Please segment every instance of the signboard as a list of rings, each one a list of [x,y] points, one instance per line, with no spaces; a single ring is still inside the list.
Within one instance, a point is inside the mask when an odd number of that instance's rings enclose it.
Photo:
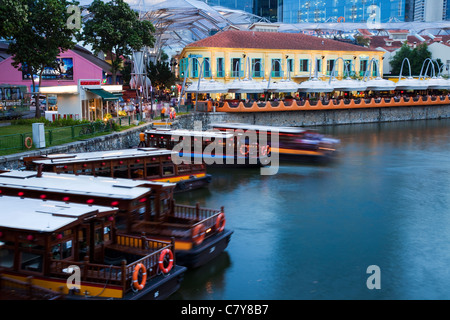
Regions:
[[[42,80],[73,80],[73,58],[57,58],[56,60],[57,64],[57,68],[45,67],[42,74]],[[28,69],[25,62],[22,66],[22,80],[31,80],[33,76],[31,72]],[[36,77],[40,73],[39,69],[34,76]]]

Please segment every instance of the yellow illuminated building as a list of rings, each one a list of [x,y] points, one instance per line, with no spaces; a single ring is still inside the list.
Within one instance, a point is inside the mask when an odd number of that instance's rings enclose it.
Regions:
[[[223,31],[204,39],[192,43],[186,46],[179,55],[178,68],[181,80],[186,75],[189,80],[193,82],[199,78],[212,79],[227,84],[238,78],[250,77],[257,81],[267,80],[276,81],[283,79],[290,79],[298,83],[306,80],[317,71],[319,79],[328,80],[336,63],[334,74],[338,79],[348,75],[354,78],[361,79],[369,68],[370,62],[374,57],[380,70],[377,70],[377,65],[373,62],[370,76],[383,73],[382,66],[383,52],[340,41],[322,38],[296,33],[245,31]],[[343,60],[350,68],[344,68]],[[248,71],[250,65],[250,75]]]

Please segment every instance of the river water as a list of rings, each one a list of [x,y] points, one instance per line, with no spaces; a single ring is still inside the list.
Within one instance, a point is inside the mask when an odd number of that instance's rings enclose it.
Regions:
[[[202,300],[219,299],[235,300],[353,299],[450,299],[450,119],[417,121],[323,127],[316,128],[321,132],[341,139],[340,153],[335,162],[324,165],[281,163],[278,173],[273,176],[262,176],[259,169],[208,169],[213,177],[210,187],[175,196],[177,203],[192,204],[199,202],[201,206],[216,208],[225,207],[227,226],[235,231],[225,253],[207,265],[187,272],[181,288],[171,299]],[[369,289],[367,283],[369,278],[380,287]],[[367,268],[374,265],[380,268],[374,272]]]

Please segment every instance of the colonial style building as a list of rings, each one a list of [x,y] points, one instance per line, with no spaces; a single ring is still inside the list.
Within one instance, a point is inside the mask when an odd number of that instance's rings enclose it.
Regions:
[[[212,79],[225,83],[229,83],[238,78],[250,77],[257,81],[268,80],[279,81],[283,79],[290,79],[298,83],[306,80],[317,70],[318,75],[323,79],[330,75],[337,61],[334,76],[341,77],[349,75],[356,78],[364,76],[369,67],[369,63],[373,57],[378,63],[382,75],[382,60],[384,52],[344,42],[297,33],[288,33],[228,30],[220,32],[212,36],[187,45],[178,56],[178,67],[180,79],[186,77],[193,81],[199,78]],[[343,61],[350,67],[345,69]],[[376,66],[371,69],[376,72]]]

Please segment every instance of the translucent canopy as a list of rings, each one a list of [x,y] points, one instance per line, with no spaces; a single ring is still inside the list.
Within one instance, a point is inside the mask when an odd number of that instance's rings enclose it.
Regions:
[[[425,90],[429,87],[428,86],[427,82],[424,80],[415,79],[411,76],[407,78],[399,80],[396,84],[396,90]]]
[[[225,93],[229,90],[228,89],[224,84],[211,79],[212,80],[206,80],[203,78],[201,78],[200,81],[195,81],[190,85],[186,88],[185,92],[190,93]]]
[[[367,86],[366,87],[366,83],[362,81],[356,80],[349,78],[345,78],[347,79],[340,80],[332,79],[330,83],[334,90],[339,91],[365,91]]]
[[[252,79],[245,78],[242,80],[236,79],[231,83],[228,86],[228,90],[229,92],[240,93],[261,93],[265,91],[264,83],[257,81],[256,81]]]
[[[291,80],[283,79],[282,80],[278,82],[279,90],[278,92],[295,92],[298,90],[299,84]]]
[[[428,79],[422,81],[425,81],[427,83],[428,87],[428,89],[433,90],[445,90],[450,88],[450,84],[449,80],[445,80],[445,79],[439,76],[440,77],[435,77]]]
[[[235,27],[241,25],[249,25],[253,23],[262,21],[269,22],[265,19],[244,11],[210,6],[206,2],[197,0],[179,0],[175,1],[163,0],[127,0],[126,2],[134,9],[139,12],[141,19],[151,21],[156,30],[155,36],[156,40],[155,46],[157,50],[163,47],[174,49],[182,48],[190,43],[207,37],[211,35],[213,31],[217,32],[230,27]]]
[[[394,90],[396,89],[396,85],[393,81],[381,78],[382,77],[377,77],[377,78],[366,81],[366,90],[377,91],[389,91]]]
[[[333,88],[328,82],[320,80],[316,78],[312,78],[312,79],[302,82],[299,86],[298,91],[303,92],[332,92]]]

